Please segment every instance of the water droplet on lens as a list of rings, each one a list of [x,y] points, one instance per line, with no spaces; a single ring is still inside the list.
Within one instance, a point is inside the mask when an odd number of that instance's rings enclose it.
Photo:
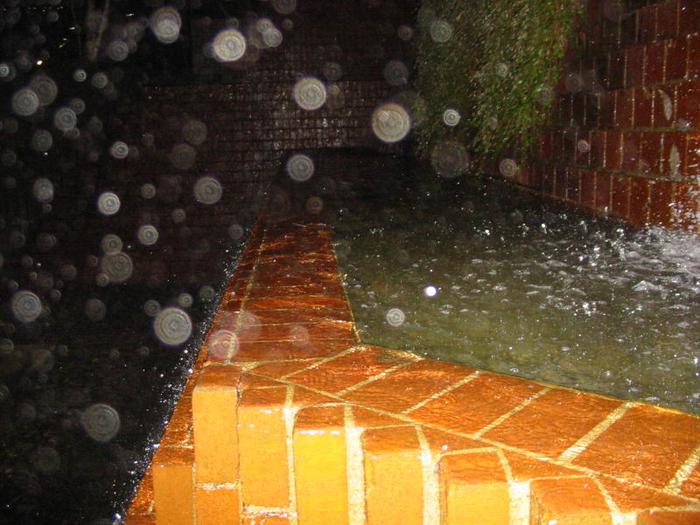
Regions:
[[[297,0],[272,0],[272,6],[275,11],[280,14],[284,15],[288,15],[292,13],[296,10],[297,6]]]
[[[163,344],[171,346],[177,346],[187,341],[191,335],[192,331],[192,323],[189,315],[180,308],[173,307],[169,307],[160,311],[154,320],[154,331],[156,336]]]
[[[177,301],[178,305],[183,308],[189,308],[193,305],[194,300],[192,295],[188,293],[182,293],[178,296]]]
[[[143,307],[144,313],[150,317],[155,317],[161,309],[160,303],[153,299],[149,299],[144,303]]]
[[[155,197],[157,192],[156,187],[150,183],[146,183],[141,186],[140,191],[141,197],[145,199],[151,199]]]
[[[437,174],[445,178],[453,178],[462,174],[468,169],[470,162],[470,158],[464,146],[460,143],[452,141],[443,141],[436,145],[433,149],[431,156],[431,163]]]
[[[208,285],[203,285],[200,289],[198,294],[201,301],[206,302],[210,302],[215,299],[216,295],[214,288]]]
[[[306,204],[306,209],[309,213],[313,214],[317,214],[321,213],[324,207],[324,202],[322,198],[317,196],[312,196],[307,199]]]
[[[196,150],[191,145],[184,143],[174,145],[169,154],[169,159],[173,166],[181,170],[188,170],[194,165],[196,158]]]
[[[106,316],[107,311],[106,306],[100,299],[94,298],[90,298],[85,302],[84,311],[86,315],[91,321],[96,322],[103,320]]]
[[[34,197],[38,202],[42,203],[46,203],[51,202],[54,198],[54,188],[53,183],[48,179],[44,178],[39,178],[34,182],[32,190]]]
[[[450,40],[453,34],[453,30],[452,25],[448,22],[444,20],[434,20],[430,25],[430,35],[433,40],[438,43],[444,43]]]
[[[44,153],[50,150],[53,144],[53,138],[51,134],[48,130],[42,129],[38,129],[33,133],[31,144],[33,149],[39,153]]]
[[[129,53],[129,47],[126,41],[122,40],[113,40],[109,45],[107,49],[107,56],[114,61],[123,61],[128,57]]]
[[[390,308],[386,313],[386,319],[389,325],[396,327],[401,326],[405,321],[405,314],[401,309],[397,308]]]
[[[286,164],[286,170],[290,178],[298,182],[304,182],[309,180],[313,176],[315,168],[313,160],[309,156],[302,154],[295,154],[289,158]]]
[[[405,41],[410,41],[413,37],[414,31],[410,26],[406,25],[400,25],[397,31],[397,35],[400,40]]]
[[[28,323],[34,321],[39,317],[42,311],[42,304],[40,298],[33,292],[26,290],[19,290],[13,294],[10,304],[13,315],[19,322]]]
[[[41,106],[48,106],[54,102],[58,94],[58,87],[55,81],[47,75],[42,73],[38,73],[32,77],[29,86],[37,95]]]
[[[119,197],[115,194],[111,192],[103,192],[98,198],[97,204],[98,210],[101,214],[109,216],[116,214],[119,211],[121,204]]]
[[[128,156],[129,152],[129,147],[125,142],[121,141],[115,141],[110,148],[110,154],[115,158],[120,160],[124,159]]]
[[[443,113],[443,123],[449,127],[454,127],[458,125],[461,120],[461,115],[457,110],[453,109],[446,109]]]
[[[213,40],[211,48],[214,55],[215,59],[221,62],[234,62],[240,59],[244,56],[247,47],[246,40],[241,32],[233,28],[229,28],[219,32]]]
[[[336,62],[327,62],[323,67],[323,74],[326,79],[331,82],[336,82],[342,77],[343,73],[343,69],[341,65]]]
[[[216,178],[210,176],[206,176],[198,179],[194,186],[194,196],[197,202],[207,205],[211,205],[216,203],[221,199],[223,192],[222,186]]]
[[[158,9],[150,16],[150,25],[152,30],[156,37],[161,43],[168,44],[174,43],[179,38],[182,21],[179,13],[175,8],[167,6]]]
[[[319,79],[311,77],[305,77],[298,81],[293,88],[293,97],[296,103],[304,110],[312,111],[321,108],[326,101],[327,94],[325,86]]]
[[[110,441],[116,436],[120,429],[121,425],[119,414],[115,409],[108,405],[103,403],[97,403],[88,407],[81,415],[80,420],[81,424],[88,436],[96,441],[104,443]]]
[[[193,145],[201,145],[207,139],[207,127],[205,123],[199,120],[192,119],[188,119],[183,126],[183,138],[189,143]]]
[[[77,82],[84,82],[87,78],[87,74],[85,70],[83,69],[78,69],[74,71],[73,75],[73,79]]]
[[[29,88],[22,88],[16,92],[12,97],[11,104],[12,109],[17,115],[26,117],[35,113],[39,108],[40,103],[39,98],[35,92]]]
[[[406,84],[408,81],[409,75],[409,71],[406,65],[401,60],[391,60],[385,66],[383,72],[384,77],[387,83],[392,86],[400,86]]]
[[[54,114],[53,124],[58,130],[66,132],[76,127],[77,123],[77,116],[71,108],[67,107],[60,107]]]
[[[229,360],[233,358],[237,352],[238,346],[238,341],[237,336],[234,332],[227,330],[217,330],[214,334],[210,336],[207,342],[207,348],[210,357],[215,360]]]
[[[154,245],[158,241],[159,233],[156,227],[150,224],[146,224],[139,227],[137,233],[137,237],[140,243],[146,246],[150,246]]]
[[[106,255],[102,258],[100,268],[106,274],[110,282],[117,284],[125,282],[130,278],[133,272],[133,263],[129,255],[123,252],[119,252]]]
[[[381,140],[388,143],[392,143],[399,142],[407,136],[411,128],[411,119],[404,106],[391,102],[380,105],[374,112],[372,116],[372,129],[375,135]]]
[[[515,160],[508,158],[501,160],[499,164],[499,171],[503,177],[508,178],[514,178],[519,171],[519,167]]]
[[[243,227],[239,224],[232,224],[228,229],[228,234],[231,239],[237,241],[241,239],[244,235],[244,231]]]

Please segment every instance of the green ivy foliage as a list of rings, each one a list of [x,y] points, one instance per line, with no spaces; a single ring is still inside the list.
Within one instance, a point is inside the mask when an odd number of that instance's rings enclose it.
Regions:
[[[445,139],[460,140],[480,163],[514,146],[527,152],[534,143],[538,130],[543,124],[553,97],[553,88],[559,77],[567,42],[581,11],[581,0],[424,0],[418,15],[417,65],[417,90],[422,101],[420,114],[416,120],[417,147],[420,154],[429,156],[434,145]],[[463,117],[457,127],[451,129],[443,123],[442,114],[446,108],[457,109]],[[452,28],[452,36],[445,42],[435,31],[446,21]]]

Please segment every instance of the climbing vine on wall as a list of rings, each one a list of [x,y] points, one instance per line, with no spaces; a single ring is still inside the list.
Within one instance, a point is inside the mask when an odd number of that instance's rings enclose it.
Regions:
[[[458,140],[467,146],[477,160],[483,161],[515,146],[526,150],[533,144],[537,129],[542,125],[552,99],[553,88],[559,77],[567,40],[572,31],[581,7],[581,0],[424,0],[418,16],[417,69],[417,88],[423,102],[421,114],[416,117],[416,133],[419,153],[429,155],[435,145],[445,139]],[[444,123],[443,115],[446,108],[459,110],[462,119],[453,128]]]

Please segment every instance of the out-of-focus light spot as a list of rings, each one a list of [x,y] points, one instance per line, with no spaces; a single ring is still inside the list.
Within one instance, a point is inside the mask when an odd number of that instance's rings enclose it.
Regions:
[[[192,323],[189,315],[180,308],[173,307],[169,307],[160,311],[154,319],[154,332],[156,337],[164,344],[170,346],[178,346],[188,340],[192,332]]]
[[[145,302],[143,306],[143,310],[146,315],[150,317],[154,317],[161,311],[161,306],[159,302],[153,299],[150,299]]]
[[[61,131],[66,132],[76,127],[77,123],[77,116],[71,108],[67,107],[61,107],[54,113],[54,117],[53,122],[55,128]]]
[[[128,146],[125,142],[121,141],[115,141],[110,148],[110,155],[116,159],[123,160],[128,156],[129,150]]]
[[[293,97],[295,101],[302,109],[312,111],[321,108],[326,101],[327,94],[325,86],[319,79],[312,77],[305,77],[298,81],[293,88]]]
[[[401,309],[397,308],[391,308],[386,312],[385,317],[387,322],[390,326],[397,327],[402,325],[405,321],[405,314]]]
[[[133,270],[133,263],[129,255],[123,252],[119,252],[106,255],[102,258],[100,266],[102,271],[108,276],[110,282],[117,284],[125,282],[132,276]]]
[[[193,305],[194,301],[193,296],[189,293],[184,292],[178,295],[177,300],[178,305],[182,308],[189,308]]]
[[[438,19],[433,21],[430,25],[430,30],[429,30],[431,38],[437,43],[445,43],[449,41],[452,37],[453,33],[453,28],[451,24],[447,21]]]
[[[45,178],[40,178],[35,180],[34,184],[32,189],[34,197],[38,202],[42,203],[46,203],[51,202],[54,198],[54,185],[49,179]]]
[[[200,203],[207,205],[211,205],[217,203],[221,198],[223,193],[223,189],[220,182],[215,178],[208,175],[197,180],[193,189],[195,200]]]
[[[184,143],[174,145],[169,154],[169,159],[172,165],[177,168],[184,171],[190,169],[195,164],[196,158],[196,150],[191,145]]]
[[[215,59],[221,62],[234,62],[239,60],[244,56],[247,47],[246,40],[243,34],[236,29],[228,28],[218,33],[213,40],[211,48]]]
[[[461,115],[457,110],[448,108],[443,113],[442,119],[444,124],[449,127],[454,127],[458,125],[461,120]]]
[[[162,43],[167,44],[171,44],[178,40],[182,22],[179,12],[174,7],[166,6],[158,9],[150,16],[150,25],[153,32],[157,39]]]
[[[339,80],[343,74],[343,68],[339,63],[330,61],[332,62],[326,62],[323,67],[322,72],[325,78],[330,82],[335,82]]]
[[[196,146],[203,144],[206,140],[208,131],[205,123],[199,120],[193,119],[188,119],[184,124],[182,132],[184,140],[189,143]]]
[[[37,319],[42,311],[42,304],[40,298],[33,292],[26,290],[19,290],[13,294],[10,303],[11,310],[15,318],[22,323],[28,323]]]
[[[313,160],[308,156],[304,154],[296,154],[289,158],[286,164],[286,170],[291,179],[297,182],[304,182],[309,180],[314,174],[315,168]]]
[[[81,415],[80,420],[81,424],[87,435],[96,441],[104,443],[108,442],[114,438],[120,430],[121,424],[119,413],[109,405],[101,403],[97,403],[88,407]]]
[[[228,234],[231,239],[236,241],[241,240],[244,234],[244,230],[241,225],[236,223],[231,225],[228,229]]]
[[[84,313],[91,321],[96,322],[104,320],[106,316],[107,310],[106,306],[104,302],[97,298],[90,298],[85,302],[84,309]]]
[[[152,199],[156,196],[157,190],[153,184],[149,183],[144,183],[140,188],[140,193],[141,197],[148,200]]]
[[[15,114],[25,117],[32,115],[38,110],[40,105],[39,98],[35,92],[29,88],[22,88],[14,93],[11,100],[11,107]]]
[[[207,348],[209,353],[209,356],[215,360],[223,361],[232,359],[238,351],[238,340],[237,336],[234,332],[227,330],[217,330],[208,340]]]
[[[105,234],[101,240],[100,245],[103,252],[108,255],[113,254],[119,253],[123,247],[123,241],[118,235],[114,234]]]
[[[137,232],[137,238],[140,243],[145,246],[151,246],[157,243],[159,237],[159,233],[156,227],[150,224],[147,224],[140,226]]]
[[[409,75],[408,67],[401,60],[390,60],[385,66],[383,70],[383,75],[387,83],[392,86],[399,86],[407,84]]]
[[[444,141],[437,144],[433,149],[431,156],[431,163],[437,174],[442,177],[447,178],[454,178],[464,173],[469,168],[470,162],[470,157],[464,146],[460,143],[453,141]]]
[[[410,41],[413,37],[414,33],[413,29],[409,26],[404,24],[399,26],[397,30],[397,35],[400,40],[405,41]]]
[[[109,216],[115,214],[119,211],[121,204],[119,197],[115,193],[109,192],[103,192],[98,198],[97,202],[97,206],[98,210],[101,214]]]
[[[324,207],[324,202],[322,198],[318,196],[312,196],[307,199],[306,204],[306,209],[309,213],[314,214],[318,214],[322,212]]]
[[[503,177],[511,179],[515,177],[519,171],[519,167],[515,160],[509,158],[505,158],[500,161],[499,166],[499,171]]]
[[[272,6],[275,11],[280,14],[284,15],[288,15],[292,13],[296,10],[297,6],[297,0],[272,0]]]
[[[397,103],[390,102],[380,105],[373,113],[371,122],[374,134],[382,141],[388,143],[394,143],[403,140],[408,134],[411,128],[411,119],[406,109]]]

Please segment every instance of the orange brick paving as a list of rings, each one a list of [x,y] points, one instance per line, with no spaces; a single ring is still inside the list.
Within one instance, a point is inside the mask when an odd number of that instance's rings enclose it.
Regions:
[[[531,525],[700,525],[700,421],[698,417],[641,403],[627,402],[437,361],[359,343],[339,280],[328,227],[299,219],[257,225],[214,319],[200,356],[128,513],[127,524],[357,525],[361,524],[486,525],[494,524]]]

